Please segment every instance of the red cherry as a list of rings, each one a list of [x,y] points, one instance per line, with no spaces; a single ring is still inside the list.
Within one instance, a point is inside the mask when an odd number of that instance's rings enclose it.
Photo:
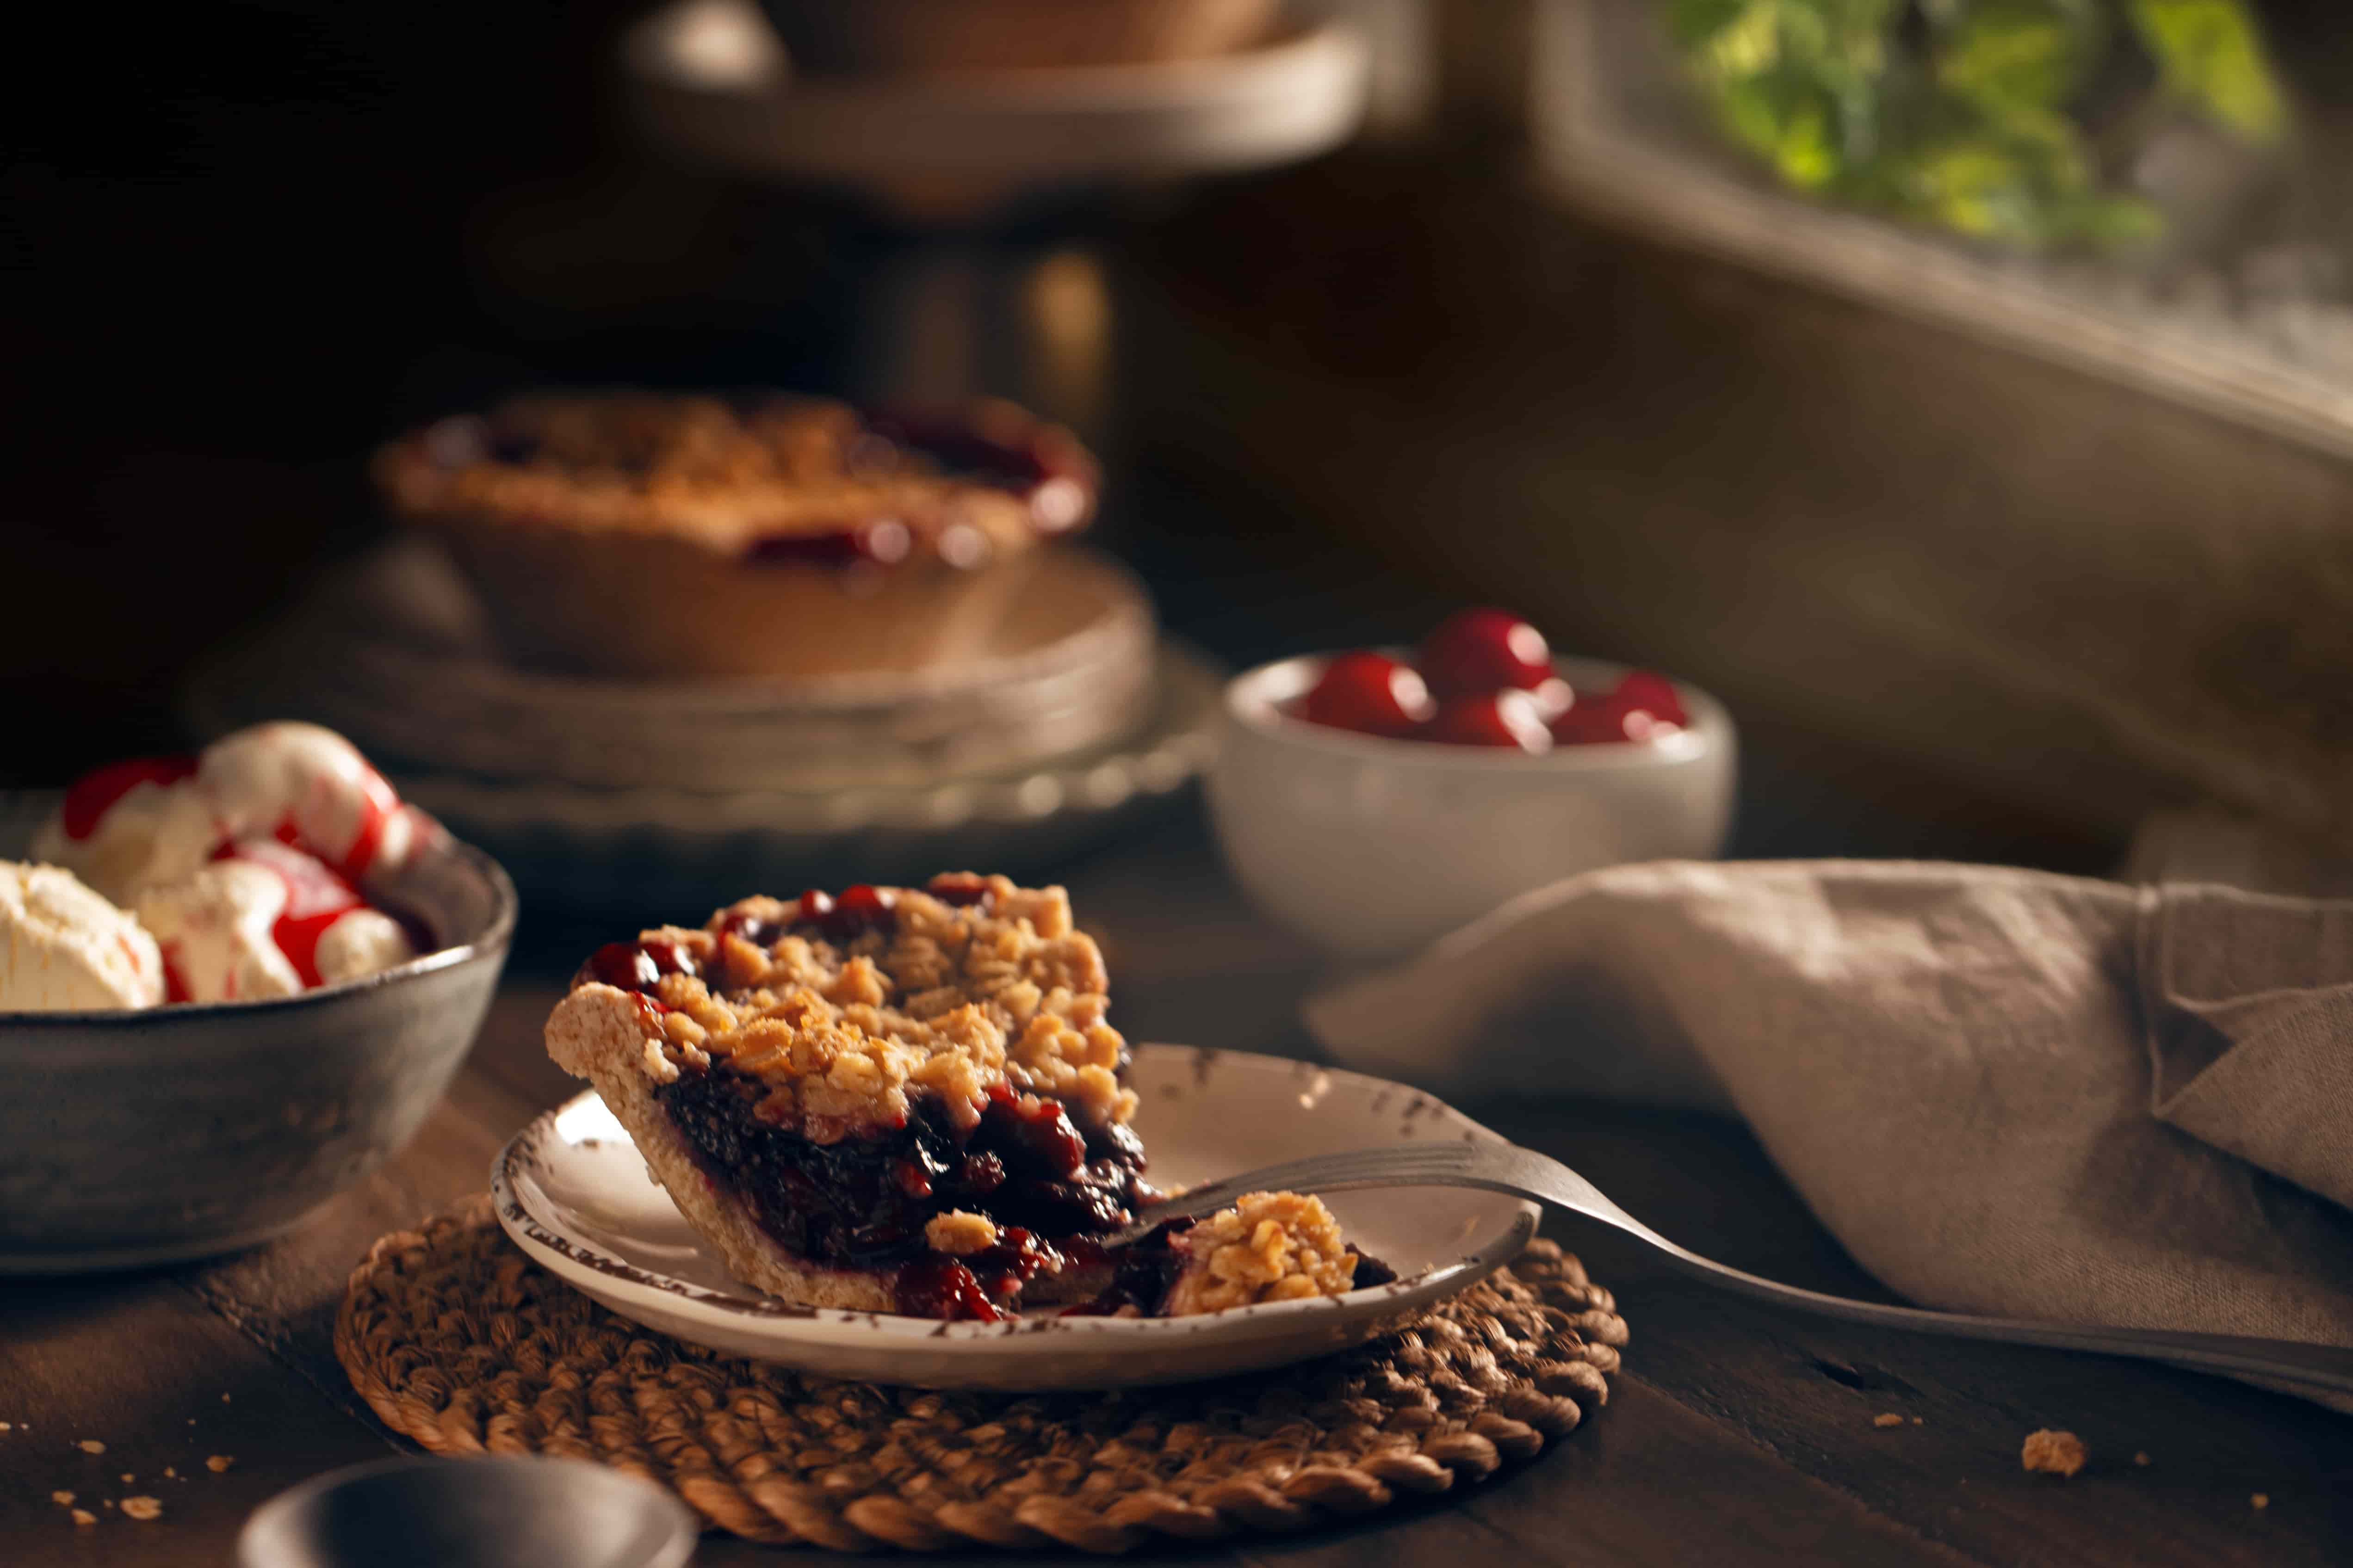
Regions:
[[[1419,738],[1447,744],[1514,748],[1533,753],[1550,750],[1554,742],[1535,698],[1526,691],[1506,690],[1451,698],[1441,705],[1437,715]]]
[[[1622,742],[1630,739],[1627,730],[1628,710],[1619,706],[1614,696],[1595,700],[1580,700],[1551,721],[1549,731],[1557,745],[1584,745]]]
[[[985,906],[991,900],[992,893],[985,878],[974,873],[943,873],[934,877],[926,888],[931,895],[947,904],[961,907]]]
[[[1377,653],[1360,651],[1342,654],[1331,661],[1317,682],[1301,701],[1297,714],[1309,722],[1366,733],[1402,739],[1431,716],[1434,707],[1422,678],[1410,668]]]
[[[1417,661],[1431,689],[1441,698],[1510,689],[1533,689],[1554,678],[1549,647],[1541,632],[1525,621],[1502,609],[1478,608],[1461,611],[1440,625],[1422,641]]]
[[[1657,721],[1679,727],[1688,727],[1689,719],[1674,684],[1665,677],[1652,671],[1636,670],[1624,677],[1611,696],[1612,702],[1624,710],[1646,711]]]
[[[1678,731],[1683,726],[1660,717],[1646,708],[1630,706],[1620,692],[1596,701],[1579,701],[1551,721],[1550,733],[1556,743],[1566,745],[1641,742],[1663,739]]]
[[[889,929],[895,923],[895,893],[861,883],[845,889],[839,895],[825,901],[815,919],[821,931],[833,942],[849,942],[869,930]],[[802,905],[805,920],[811,906],[810,896],[805,893]]]
[[[895,895],[885,892],[871,885],[858,884],[846,889],[837,899],[835,911],[836,918],[871,924],[882,922],[895,903]]]

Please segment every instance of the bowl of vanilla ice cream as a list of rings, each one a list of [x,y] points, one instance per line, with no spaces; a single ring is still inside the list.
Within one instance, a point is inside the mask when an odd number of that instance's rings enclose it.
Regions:
[[[286,721],[239,730],[191,756],[125,760],[86,775],[59,796],[10,798],[0,815],[0,1275],[141,1266],[233,1249],[281,1233],[372,1170],[414,1134],[473,1043],[502,966],[516,919],[516,894],[501,867],[407,804],[348,741],[320,727]]]

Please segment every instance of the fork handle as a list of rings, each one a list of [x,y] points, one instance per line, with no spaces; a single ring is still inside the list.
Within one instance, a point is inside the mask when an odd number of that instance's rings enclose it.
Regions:
[[[2257,1380],[2295,1391],[2332,1395],[2341,1406],[2353,1397],[2353,1348],[2264,1338],[1989,1317],[1867,1302],[1785,1285],[1701,1257],[1651,1231],[1565,1164],[1523,1147],[1481,1145],[1466,1158],[1461,1184],[1545,1199],[1626,1232],[1657,1248],[1672,1266],[1694,1278],[1765,1302],[1867,1325],[1947,1336],[2147,1359]]]
[[[1208,1213],[1250,1190],[1285,1187],[1320,1193],[1421,1185],[1465,1187],[1546,1201],[1618,1229],[1657,1249],[1672,1267],[1700,1280],[1767,1303],[1872,1326],[1977,1340],[2147,1359],[2254,1380],[2290,1392],[2319,1395],[2344,1408],[2353,1408],[2353,1348],[2262,1338],[1978,1316],[1868,1302],[1789,1286],[1714,1261],[1680,1247],[1637,1220],[1573,1169],[1535,1151],[1496,1140],[1318,1156],[1211,1183],[1154,1205],[1139,1222],[1106,1240],[1128,1240],[1163,1219]]]
[[[2353,1348],[2254,1337],[2049,1322],[1946,1312],[1868,1302],[1799,1289],[1731,1268],[1668,1245],[1661,1248],[1668,1262],[1693,1277],[1761,1301],[1862,1324],[1955,1337],[2154,1360],[2189,1368],[2253,1379],[2294,1391],[2327,1394],[2342,1405],[2353,1401]]]

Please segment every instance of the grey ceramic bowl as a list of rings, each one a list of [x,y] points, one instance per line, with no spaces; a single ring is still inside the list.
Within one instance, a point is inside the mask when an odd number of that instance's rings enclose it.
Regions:
[[[438,951],[362,980],[276,1000],[79,1013],[0,1012],[0,1275],[143,1266],[230,1250],[276,1236],[370,1172],[414,1135],[474,1040],[506,956],[516,917],[516,893],[503,870],[482,852],[447,837],[416,858],[386,891],[445,943]],[[0,857],[21,853],[25,821],[41,808],[18,795],[0,805]]]
[[[644,1479],[586,1461],[519,1457],[460,1458],[404,1458],[361,1466],[322,1476],[275,1498],[257,1510],[240,1535],[237,1558],[243,1568],[679,1568],[691,1556],[700,1529],[695,1517],[679,1499]]]

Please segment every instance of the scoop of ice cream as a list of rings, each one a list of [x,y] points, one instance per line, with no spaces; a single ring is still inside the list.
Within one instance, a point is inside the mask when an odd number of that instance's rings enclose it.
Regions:
[[[196,859],[210,849],[211,822],[191,784],[199,763],[194,756],[131,759],[99,769],[74,782],[58,812],[39,829],[32,847],[36,858],[69,869],[109,899],[126,905],[134,900],[148,866],[164,853],[164,845],[203,836],[206,840]]]
[[[329,923],[319,936],[315,949],[315,966],[322,984],[338,984],[372,974],[405,963],[417,954],[406,931],[393,918],[373,908],[362,907],[348,910]]]
[[[60,867],[0,861],[0,1011],[103,1009],[153,1006],[164,999],[164,977],[156,942],[137,921]]]
[[[318,858],[271,838],[235,842],[190,878],[148,890],[139,899],[139,914],[160,944],[171,994],[174,1000],[214,1001],[289,995],[315,985],[357,978],[413,958],[414,947],[396,921],[368,905],[353,886]]]
[[[36,837],[35,854],[74,870],[99,890],[127,904],[147,890],[182,883],[195,876],[223,843],[269,837],[301,845],[353,883],[404,863],[417,837],[417,818],[354,747],[332,731],[310,724],[274,721],[226,736],[195,758],[139,759],[99,770],[76,783],[62,807]]]
[[[297,843],[353,885],[380,870],[395,869],[406,861],[416,837],[416,819],[385,780],[348,741],[326,728],[292,721],[258,725],[222,739],[201,754],[197,783],[210,800],[221,837],[236,840],[270,837]]]
[[[207,866],[184,880],[141,894],[137,914],[159,943],[173,1001],[215,1002],[289,996],[304,990],[303,981],[277,942],[274,931],[288,905],[288,885],[274,871],[248,861],[224,860]]]

